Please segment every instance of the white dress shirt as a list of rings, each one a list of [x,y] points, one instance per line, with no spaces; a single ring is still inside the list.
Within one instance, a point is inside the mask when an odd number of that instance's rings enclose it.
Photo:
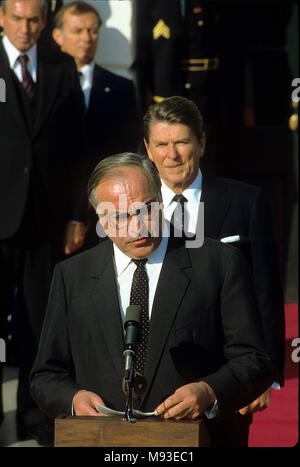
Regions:
[[[81,73],[80,78],[80,83],[82,91],[84,95],[85,107],[85,109],[88,109],[90,97],[93,81],[93,76],[95,64],[94,62],[91,63],[86,65],[79,70],[79,73]]]
[[[124,325],[126,310],[130,303],[130,294],[133,275],[136,269],[136,266],[132,260],[126,255],[113,243],[114,257],[114,264],[116,276],[119,300],[121,316]],[[168,228],[165,224],[162,240],[158,248],[151,253],[145,266],[149,280],[149,320],[151,315],[154,298],[159,277],[166,252],[168,243]],[[217,414],[218,408],[217,399],[210,410],[205,411],[206,418],[214,418]],[[71,412],[74,416],[74,408],[72,403]]]
[[[127,308],[130,304],[130,294],[133,275],[136,269],[136,266],[132,260],[126,255],[113,243],[114,255],[114,261],[116,276],[119,299],[122,322],[124,323]],[[153,302],[158,281],[166,251],[168,242],[168,237],[164,235],[158,248],[151,253],[145,266],[149,280],[149,320],[151,316]]]
[[[186,197],[187,201],[185,205],[185,211],[188,217],[188,232],[195,234],[196,230],[199,207],[200,199],[201,201],[202,185],[202,174],[200,168],[198,174],[192,183],[182,194]],[[172,200],[175,194],[164,182],[165,181],[161,180],[162,184],[161,190],[163,199],[164,209],[164,216],[169,222],[170,220],[177,203]],[[235,236],[231,237],[227,237],[220,240],[225,243],[230,242],[235,240],[239,240],[239,236]],[[278,382],[274,382],[271,387],[274,389],[280,389],[280,386]],[[213,409],[211,413],[215,413]]]
[[[114,257],[114,264],[116,276],[119,300],[121,316],[123,324],[124,324],[126,314],[126,310],[130,303],[130,293],[133,276],[136,266],[132,260],[126,255],[113,243]],[[149,319],[150,319],[154,297],[161,269],[166,252],[168,242],[167,229],[164,230],[164,235],[158,248],[149,255],[147,263],[145,265],[149,280]],[[72,402],[71,413],[74,416],[74,407]]]
[[[130,304],[130,293],[133,276],[136,266],[132,260],[127,256],[113,243],[114,253],[114,259],[117,283],[120,307],[121,311],[121,316],[123,324],[125,319],[127,306]],[[151,316],[153,302],[158,281],[168,244],[168,239],[167,235],[169,227],[165,226],[164,235],[158,248],[153,253],[149,255],[147,263],[145,265],[149,280],[149,321]],[[206,411],[205,411],[206,418],[214,418],[217,414],[218,408],[217,399],[212,408]]]
[[[194,234],[196,233],[197,220],[198,216],[199,206],[201,196],[202,182],[202,174],[199,168],[198,175],[189,187],[182,193],[188,201],[185,204],[185,211],[187,215],[188,220],[188,227],[187,232]],[[162,185],[161,189],[164,207],[164,216],[166,220],[170,221],[174,210],[178,202],[172,201],[173,198],[176,193],[171,190],[161,179]]]
[[[37,48],[36,44],[30,49],[26,53],[22,53],[17,49],[13,45],[5,35],[2,41],[3,45],[9,60],[10,67],[15,73],[19,81],[22,82],[22,78],[21,65],[18,59],[19,55],[28,55],[27,69],[35,83],[37,80]]]

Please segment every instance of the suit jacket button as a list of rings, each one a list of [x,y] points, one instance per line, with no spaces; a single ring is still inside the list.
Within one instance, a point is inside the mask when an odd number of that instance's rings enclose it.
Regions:
[[[106,93],[110,92],[111,88],[110,90],[110,87],[105,87],[104,90]]]
[[[30,168],[26,167],[24,169],[24,174],[27,175],[29,171],[29,169]]]

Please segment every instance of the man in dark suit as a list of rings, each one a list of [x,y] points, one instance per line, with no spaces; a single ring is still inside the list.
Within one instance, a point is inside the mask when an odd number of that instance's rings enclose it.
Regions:
[[[180,96],[173,96],[151,106],[144,118],[145,143],[149,158],[154,162],[162,180],[162,192],[166,219],[170,220],[176,205],[174,195],[184,195],[184,207],[187,218],[187,229],[191,234],[196,232],[200,200],[204,205],[204,235],[236,246],[244,252],[248,261],[267,347],[276,368],[275,382],[283,385],[285,327],[284,322],[284,303],[277,258],[273,229],[266,198],[261,188],[236,181],[201,173],[199,166],[200,158],[204,156],[206,138],[203,127],[203,119],[196,105],[188,99]],[[246,414],[261,410],[270,404],[270,389],[240,413]]]
[[[79,75],[85,103],[86,134],[88,158],[86,162],[91,171],[95,165],[104,156],[124,151],[136,151],[141,135],[140,123],[138,117],[135,88],[132,81],[109,71],[95,63],[95,55],[98,47],[99,33],[102,21],[97,10],[90,4],[79,1],[74,1],[63,6],[56,15],[53,36],[63,51],[69,54],[74,58]]]
[[[144,394],[134,399],[134,405],[141,410],[152,411],[163,418],[194,419],[205,414],[213,445],[238,445],[234,429],[237,411],[266,389],[272,380],[271,361],[265,352],[253,294],[243,257],[239,250],[210,239],[205,240],[201,248],[187,249],[181,239],[169,238],[165,233],[161,207],[160,180],[156,170],[147,157],[129,153],[107,157],[97,165],[90,178],[88,190],[90,201],[97,210],[102,225],[110,239],[85,252],[58,264],[55,271],[38,354],[31,375],[31,385],[33,396],[41,408],[51,417],[73,411],[77,415],[98,415],[96,403],[124,411],[126,397],[122,391],[124,334],[122,323],[127,305],[136,303],[142,294],[147,312],[145,318],[151,322],[145,328],[145,348],[140,355],[137,349],[136,364],[146,380],[147,386]],[[141,267],[145,275],[142,284],[136,282],[135,274]],[[138,287],[139,296],[132,299],[133,290]]]
[[[66,253],[74,251],[82,245],[84,232],[79,222],[84,220],[85,201],[80,190],[79,181],[81,173],[80,160],[83,156],[83,137],[81,128],[83,121],[83,108],[74,64],[66,54],[57,64],[57,57],[52,58],[49,53],[36,45],[46,20],[46,2],[31,0],[8,0],[3,2],[0,14],[0,23],[4,31],[4,36],[0,43],[0,74],[6,84],[6,102],[0,105],[0,136],[1,142],[0,201],[0,287],[1,313],[3,321],[11,311],[13,293],[17,285],[19,302],[16,326],[20,340],[20,369],[17,402],[19,427],[26,425],[27,414],[33,403],[29,395],[28,376],[34,359],[47,301],[53,266],[56,260]]]
[[[102,24],[102,20],[97,10],[90,4],[80,1],[76,1],[65,4],[58,12],[55,18],[55,27],[53,31],[53,37],[62,50],[74,58],[79,76],[85,105],[85,133],[86,147],[85,168],[86,172],[90,173],[98,161],[105,156],[125,151],[136,151],[141,140],[142,131],[138,114],[135,88],[132,81],[109,71],[95,63],[95,56],[98,45],[100,28]],[[93,210],[91,208],[89,218],[89,227],[83,248],[91,247],[98,243],[99,239],[96,234],[96,226],[97,219]]]

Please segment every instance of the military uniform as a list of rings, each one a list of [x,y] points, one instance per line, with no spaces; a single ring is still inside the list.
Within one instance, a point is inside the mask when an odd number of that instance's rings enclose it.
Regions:
[[[151,99],[158,102],[164,98],[174,95],[182,95],[191,99],[198,104],[205,118],[207,109],[213,97],[219,65],[218,46],[218,22],[217,9],[212,2],[205,2],[197,0],[166,0],[162,1],[144,0],[137,3],[137,55],[138,81],[143,110],[146,110],[147,105]],[[147,95],[149,100],[144,100]]]
[[[224,140],[223,134],[226,135],[229,122],[238,115],[238,120],[241,121],[241,109],[233,109],[228,103],[228,88],[224,94],[223,80],[228,81],[227,85],[236,90],[241,82],[231,68],[224,76],[224,62],[222,58],[223,31],[226,26],[226,15],[231,15],[235,19],[233,7],[224,8],[219,2],[212,1],[186,0],[142,0],[136,3],[136,25],[137,43],[135,67],[137,87],[141,110],[145,113],[148,107],[153,101],[158,102],[166,97],[180,95],[189,98],[197,104],[204,119],[207,136],[207,145],[206,152],[208,156],[203,159],[202,166],[207,169],[215,171],[217,162]],[[238,63],[235,58],[234,65]],[[234,100],[235,106],[238,101]]]

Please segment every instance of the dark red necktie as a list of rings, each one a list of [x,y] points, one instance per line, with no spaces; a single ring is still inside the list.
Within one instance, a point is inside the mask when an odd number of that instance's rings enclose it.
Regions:
[[[149,324],[149,284],[147,272],[144,266],[148,259],[136,260],[131,260],[135,263],[137,267],[133,275],[133,277],[130,295],[130,305],[139,305],[141,308],[141,320],[142,328],[141,335],[136,354],[136,370],[143,374],[146,357],[148,337],[150,325]]]
[[[34,96],[35,84],[27,68],[27,63],[29,59],[27,55],[21,55],[18,57],[18,61],[19,61],[21,65],[22,81],[23,86],[29,97],[31,98]]]

